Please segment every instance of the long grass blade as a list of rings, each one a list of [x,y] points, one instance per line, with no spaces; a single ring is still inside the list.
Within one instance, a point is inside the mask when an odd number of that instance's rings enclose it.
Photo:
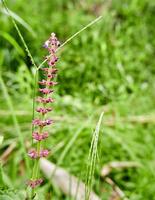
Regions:
[[[20,55],[24,56],[24,54],[25,54],[23,50],[12,36],[6,32],[2,31],[4,32],[0,31],[0,35],[11,44],[13,45],[13,46],[17,51]]]
[[[56,50],[58,51],[67,44],[78,35],[85,30],[100,20],[103,16],[100,16],[98,17],[89,23],[85,26],[70,37],[63,43],[62,43],[58,49]],[[42,66],[47,60],[48,59],[46,59],[38,66],[38,71]]]
[[[9,13],[10,12],[12,17],[19,23],[27,30],[31,33],[33,37],[36,37],[36,34],[29,24],[18,15],[14,12],[9,9]],[[1,12],[7,15],[9,15],[7,11],[6,13],[6,10],[2,9]]]
[[[58,50],[64,46],[74,38],[78,35],[89,27],[91,26],[100,20],[103,16],[100,16],[98,17],[85,26],[74,34],[65,41],[58,49]]]
[[[92,187],[93,179],[95,168],[98,148],[98,144],[100,128],[103,116],[104,113],[102,112],[101,114],[95,130],[93,134],[93,135],[90,148],[89,152],[88,161],[86,176],[86,184],[85,199],[88,200],[90,199],[90,194]]]
[[[12,14],[8,8],[5,0],[2,0],[2,2],[6,11],[10,17],[15,28],[24,46],[28,56],[29,56],[32,63],[36,70],[35,69],[34,80],[34,87],[33,98],[32,113],[32,120],[34,119],[35,103],[36,92],[36,88],[38,76],[38,70],[37,65],[36,65],[32,55],[31,54],[29,49],[22,35],[22,34],[19,29],[15,21],[13,16],[12,15]],[[34,129],[34,128],[33,124],[32,127],[32,133]]]
[[[29,172],[30,167],[29,166],[29,162],[25,147],[23,133],[22,135],[20,127],[18,121],[18,120],[16,116],[12,101],[10,96],[7,90],[7,88],[5,84],[1,75],[0,73],[0,83],[2,90],[5,99],[9,109],[11,112],[12,119],[16,130],[18,136],[19,142],[21,146],[22,153],[24,154],[25,164],[26,162],[27,171]]]
[[[9,9],[8,8],[5,0],[2,0],[3,5],[6,10],[6,11],[10,17],[15,28],[22,42],[29,57],[31,61],[35,68],[37,68],[37,67],[32,56],[26,43],[16,23],[16,22],[13,17]]]

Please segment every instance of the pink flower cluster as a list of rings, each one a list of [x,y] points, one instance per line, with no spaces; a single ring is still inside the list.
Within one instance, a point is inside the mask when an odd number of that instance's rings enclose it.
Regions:
[[[39,81],[40,86],[41,85],[48,86],[53,86],[57,84],[57,82],[51,81],[41,80],[43,81]]]
[[[49,119],[43,120],[38,119],[34,119],[32,123],[34,124],[32,125],[43,127],[49,125],[53,123],[53,120]]]
[[[45,104],[49,103],[53,103],[54,101],[54,99],[50,97],[45,98],[43,97],[38,97],[36,100],[37,102]]]
[[[33,132],[32,136],[33,138],[34,139],[38,141],[44,140],[44,139],[48,138],[48,132],[43,132],[45,133],[40,134],[37,132]]]
[[[29,158],[30,156],[33,160],[34,159],[42,157],[47,157],[49,153],[49,152],[46,148],[45,150],[41,150],[38,152],[35,150],[31,150],[28,152]]]
[[[58,57],[56,56],[56,52],[58,48],[60,45],[60,43],[54,33],[52,33],[50,37],[45,43],[43,46],[47,49],[49,54],[46,56],[46,60],[49,67],[41,68],[42,72],[43,70],[44,79],[38,82],[41,87],[39,88],[40,96],[35,100],[42,105],[35,109],[39,113],[39,117],[33,120],[32,123],[35,129],[35,130],[32,134],[32,138],[37,141],[37,145],[36,149],[33,149],[28,152],[28,156],[33,159],[38,159],[42,157],[47,157],[49,153],[49,150],[45,149],[41,149],[43,144],[41,144],[42,140],[43,140],[47,139],[49,135],[47,131],[44,130],[44,127],[53,124],[53,120],[46,117],[46,114],[53,110],[52,109],[52,108],[48,106],[47,108],[47,104],[55,102],[54,101],[54,100],[50,95],[54,92],[53,87],[58,83],[54,81],[51,79],[55,78],[58,70],[56,69],[55,65],[58,60]],[[36,177],[32,177],[34,178],[28,182],[28,185],[32,188],[34,188],[38,185],[42,183],[42,179],[37,179],[37,175]]]
[[[40,89],[38,90],[44,94],[49,94],[53,92],[54,92],[54,90],[46,88],[38,88]]]
[[[34,180],[30,180],[27,182],[27,186],[28,185],[32,188],[34,188],[41,184],[43,181],[43,179],[39,178],[41,179]]]
[[[43,115],[53,110],[51,109],[53,108],[45,108],[39,107],[41,108],[37,108],[36,111],[43,114]]]

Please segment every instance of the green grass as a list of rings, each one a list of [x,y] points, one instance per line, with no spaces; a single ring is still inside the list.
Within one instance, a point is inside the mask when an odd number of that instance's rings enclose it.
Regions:
[[[52,31],[56,32],[62,43],[68,38],[99,15],[103,15],[103,20],[83,32],[64,47],[59,53],[60,58],[59,65],[58,85],[55,96],[56,100],[52,115],[57,121],[50,131],[51,136],[46,144],[54,153],[48,159],[59,164],[72,174],[85,181],[87,161],[93,133],[100,115],[104,111],[104,119],[101,125],[96,166],[94,173],[93,189],[103,200],[107,200],[112,189],[104,180],[100,179],[100,172],[103,165],[112,161],[136,161],[142,165],[136,169],[115,170],[109,175],[130,200],[154,200],[155,176],[154,170],[155,166],[155,139],[154,123],[134,123],[128,120],[131,116],[155,116],[155,101],[154,84],[155,72],[154,68],[155,22],[155,2],[151,0],[114,0],[108,9],[102,1],[51,1],[47,0],[29,1],[7,1],[9,8],[25,22],[30,29],[26,29],[21,20],[17,23],[37,65],[43,61],[42,57],[45,53],[41,46]],[[1,83],[0,100],[0,134],[4,136],[4,140],[0,148],[1,155],[11,143],[16,142],[16,146],[5,164],[1,167],[0,172],[3,176],[3,185],[10,188],[4,191],[0,189],[0,197],[7,195],[15,199],[15,190],[19,193],[17,198],[22,199],[23,192],[28,173],[26,168],[17,130],[13,121],[15,115],[27,150],[31,144],[31,130],[33,82],[34,69],[28,57],[22,52],[24,48],[16,31],[10,19],[4,13],[0,11],[0,24],[1,28],[0,39],[0,58],[1,74],[13,106],[14,112],[7,102],[8,98],[3,95],[5,89]],[[47,194],[51,193],[54,200],[67,199],[56,186],[49,184],[47,179],[42,187],[38,189],[39,196],[48,200]],[[112,126],[107,124],[114,118]]]

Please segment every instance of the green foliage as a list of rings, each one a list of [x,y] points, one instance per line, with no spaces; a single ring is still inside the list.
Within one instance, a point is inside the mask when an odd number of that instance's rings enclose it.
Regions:
[[[154,20],[152,20],[154,15],[154,1],[148,1],[144,0],[140,2],[135,0],[129,1],[114,1],[108,11],[107,13],[104,8],[105,3],[97,2],[93,2],[89,4],[81,4],[77,2],[68,1],[67,5],[64,1],[58,1],[52,2],[39,0],[32,3],[30,7],[26,7],[27,3],[23,1],[21,5],[19,1],[15,4],[8,2],[11,9],[16,12],[32,26],[38,36],[34,39],[27,31],[26,33],[20,25],[20,28],[28,45],[37,62],[42,60],[38,59],[38,55],[41,58],[44,53],[41,50],[41,45],[43,42],[49,35],[52,30],[56,32],[61,41],[63,41],[94,18],[94,14],[104,15],[103,20],[72,41],[63,51],[61,56],[60,65],[61,69],[59,75],[58,80],[64,83],[59,86],[59,94],[70,94],[75,96],[79,95],[83,98],[93,101],[98,104],[101,103],[105,103],[118,97],[127,96],[127,95],[139,90],[145,90],[151,83],[152,73],[154,70],[154,60],[149,58],[154,55],[154,28]],[[18,37],[10,21],[11,27],[12,27],[10,31],[15,39]],[[8,27],[4,28],[4,22],[1,20],[2,27],[7,31]],[[17,67],[16,61],[10,64]],[[58,12],[52,8],[58,8]],[[29,14],[33,12],[33,17]],[[140,35],[142,39],[138,39]],[[147,77],[151,77],[148,81]],[[29,59],[26,60],[29,64]],[[75,8],[73,12],[71,11]]]
[[[154,66],[155,26],[155,0],[118,0],[110,1],[90,0],[86,1],[60,0],[55,1],[45,0],[34,1],[30,0],[7,0],[8,5],[30,51],[38,66],[43,60],[43,56],[46,54],[42,48],[42,44],[49,36],[51,32],[55,32],[62,43],[99,15],[104,15],[102,20],[83,32],[66,45],[59,53],[60,58],[59,65],[58,85],[56,93],[53,115],[57,121],[50,131],[52,135],[46,145],[52,150],[53,154],[49,159],[53,162],[58,164],[84,181],[91,140],[91,134],[100,113],[105,110],[104,120],[101,130],[98,148],[98,152],[94,174],[93,190],[104,199],[108,199],[112,189],[104,180],[100,180],[100,171],[103,165],[112,161],[135,160],[143,166],[137,169],[115,170],[109,175],[129,199],[138,200],[155,199],[154,194],[155,181],[154,168],[155,152],[154,148],[155,142],[154,120],[147,123],[131,122],[129,117],[141,115],[144,119],[148,116],[155,116],[155,101],[154,86],[155,70]],[[9,157],[4,168],[0,167],[1,183],[10,188],[18,188],[18,194],[11,190],[0,188],[0,199],[24,199],[22,191],[25,187],[26,180],[31,170],[27,170],[23,156],[24,147],[29,148],[31,137],[31,128],[32,102],[34,74],[34,68],[14,27],[10,19],[0,3],[0,75],[1,79],[0,90],[1,95],[0,100],[0,130],[4,140],[0,148],[1,155],[14,141],[17,145]],[[45,180],[44,185],[38,189],[39,197],[47,199],[51,196],[58,200],[67,199],[56,186],[52,185]],[[1,94],[5,92],[5,97]]]
[[[0,191],[0,199],[3,200],[16,200],[14,199],[18,200],[25,199],[25,196],[23,192],[18,192],[14,190],[6,189],[8,188],[1,188]]]

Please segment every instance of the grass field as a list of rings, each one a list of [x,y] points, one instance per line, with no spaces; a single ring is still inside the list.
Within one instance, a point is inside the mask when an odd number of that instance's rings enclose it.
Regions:
[[[59,70],[57,80],[60,84],[56,87],[54,109],[51,115],[56,121],[53,127],[49,130],[51,135],[45,144],[53,153],[47,158],[84,182],[87,178],[88,155],[94,131],[100,115],[104,111],[103,119],[100,129],[97,156],[95,163],[95,171],[92,179],[92,190],[103,200],[129,199],[134,200],[154,200],[155,180],[155,88],[154,80],[155,76],[155,62],[154,58],[155,50],[155,0],[115,0],[111,1],[89,0],[85,1],[61,0],[57,1],[43,0],[32,1],[8,0],[7,5],[11,11],[37,65],[42,62],[46,53],[41,46],[49,36],[51,32],[55,32],[62,43],[98,16],[103,15],[102,19],[81,33],[62,48],[59,52],[60,59],[58,66]],[[17,199],[24,199],[24,191],[26,187],[26,181],[30,176],[33,163],[23,152],[31,147],[31,130],[34,69],[14,26],[1,3],[0,4],[0,115],[0,138],[5,137],[1,145],[0,141],[0,157],[1,161],[0,176],[0,199],[4,200]],[[45,178],[44,184],[37,189],[38,199],[71,200],[70,194],[64,195],[58,186],[52,183]],[[139,167],[127,167],[123,169],[113,169],[107,176],[122,192],[124,196],[118,195],[112,198],[115,188],[106,182],[106,177],[101,178],[101,167],[115,161],[121,162],[126,161],[136,162]],[[26,168],[25,156],[30,165],[30,169]]]

